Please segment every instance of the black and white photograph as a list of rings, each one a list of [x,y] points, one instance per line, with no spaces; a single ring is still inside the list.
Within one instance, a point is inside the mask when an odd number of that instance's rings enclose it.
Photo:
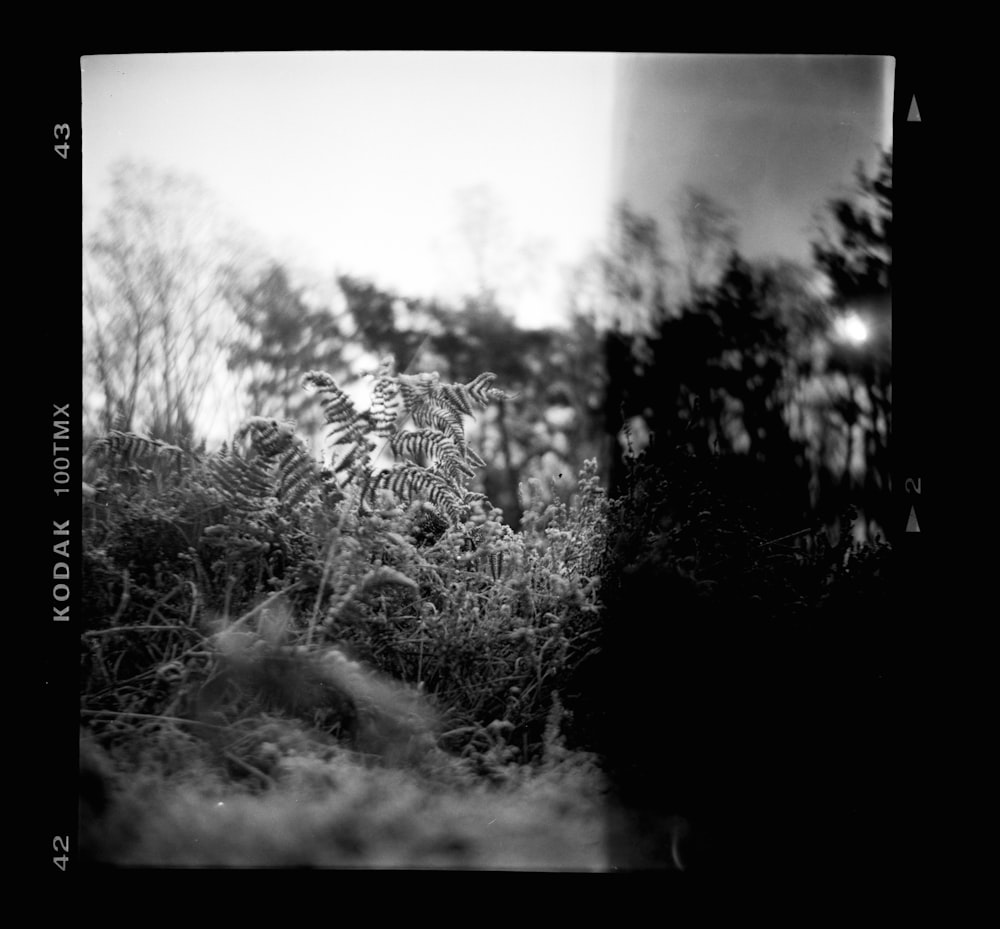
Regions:
[[[924,531],[921,473],[899,447],[893,418],[894,138],[899,170],[928,110],[899,83],[905,62],[884,54],[576,51],[343,51],[96,53],[79,56],[81,119],[56,125],[51,160],[82,178],[81,388],[53,405],[53,435],[74,437],[54,461],[53,621],[68,650],[79,772],[72,846],[52,853],[87,869],[316,869],[648,873],[673,882],[747,873],[875,873],[888,862],[899,760],[893,579]]]

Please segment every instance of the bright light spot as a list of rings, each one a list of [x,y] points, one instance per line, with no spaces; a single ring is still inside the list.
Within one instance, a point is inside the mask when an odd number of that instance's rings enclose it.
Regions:
[[[857,313],[849,313],[835,321],[835,334],[842,340],[855,345],[860,345],[867,341],[870,334],[868,326]]]

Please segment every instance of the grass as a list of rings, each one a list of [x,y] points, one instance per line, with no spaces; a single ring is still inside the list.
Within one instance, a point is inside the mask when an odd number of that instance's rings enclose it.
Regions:
[[[488,505],[452,521],[433,517],[424,502],[382,497],[365,510],[348,494],[333,498],[319,485],[289,507],[263,491],[251,508],[232,487],[220,494],[211,468],[173,463],[167,468],[106,465],[85,505],[81,655],[81,849],[91,864],[130,867],[334,867],[601,870],[617,867],[622,848],[637,866],[678,867],[677,842],[685,827],[674,796],[663,795],[649,735],[698,728],[664,700],[663,655],[669,657],[678,696],[699,692],[692,657],[721,614],[729,617],[728,635],[759,651],[788,628],[796,634],[877,610],[887,563],[885,546],[826,545],[821,531],[778,541],[699,476],[688,486],[676,476],[636,465],[628,494],[609,504],[591,462],[584,466],[573,498],[529,505],[517,533]],[[621,810],[622,786],[628,784],[643,815]],[[605,756],[610,731],[617,756]]]
[[[93,801],[84,802],[82,842],[90,863],[130,867],[284,867],[506,869],[593,871],[607,868],[602,776],[583,755],[531,769],[515,767],[501,784],[487,784],[444,753],[421,769],[383,767],[329,745],[310,744],[294,727],[285,727],[283,744],[280,738],[267,746],[272,754],[266,788],[252,778],[240,788],[233,780],[194,765],[167,777],[156,766],[133,768],[128,777],[113,773],[108,759],[90,744],[83,750],[88,768],[103,767],[102,783],[109,785],[102,807]]]

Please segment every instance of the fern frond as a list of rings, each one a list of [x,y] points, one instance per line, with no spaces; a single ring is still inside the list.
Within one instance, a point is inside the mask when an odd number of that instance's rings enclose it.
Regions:
[[[432,396],[439,384],[440,378],[438,372],[430,372],[413,375],[397,375],[395,380],[399,387],[401,396],[406,412],[412,413]]]
[[[358,413],[352,401],[327,373],[312,371],[303,377],[303,385],[319,392],[327,425],[331,427],[328,439],[332,469],[336,475],[346,474],[346,479],[340,483],[342,487],[351,482],[366,483],[371,472],[370,455],[376,446],[367,436],[368,418]],[[338,458],[334,449],[339,446],[347,446],[347,450]]]
[[[376,491],[381,488],[388,489],[407,502],[411,502],[417,495],[423,495],[435,506],[447,513],[451,518],[457,518],[460,504],[460,499],[454,487],[438,474],[415,465],[400,465],[374,475],[367,488],[367,492],[372,500]]]
[[[386,375],[380,375],[375,382],[371,412],[371,419],[376,434],[381,438],[388,438],[393,434],[403,402],[400,393],[400,385],[393,377]]]
[[[518,395],[509,393],[490,386],[497,375],[485,371],[466,385],[466,389],[477,403],[484,409],[490,402],[513,399]]]
[[[123,406],[119,406],[113,417],[109,432],[116,432],[123,433],[128,432],[128,419]]]
[[[125,465],[141,460],[155,459],[176,461],[187,454],[180,448],[152,438],[131,433],[114,430],[94,442],[88,454],[98,457],[104,457],[107,462]]]
[[[278,465],[279,480],[277,497],[282,504],[288,507],[295,507],[304,500],[312,489],[321,486],[321,477],[317,464],[305,451],[298,441],[289,446],[279,460]]]
[[[371,409],[363,414],[358,412],[350,398],[327,373],[313,371],[303,376],[303,386],[319,392],[329,433],[330,468],[342,490],[351,485],[360,492],[359,504],[364,508],[382,488],[410,502],[416,497],[423,497],[454,520],[479,497],[467,498],[466,484],[486,462],[466,445],[464,417],[472,417],[475,409],[507,395],[491,386],[496,376],[487,371],[465,384],[442,384],[438,373],[394,374],[394,360],[389,356],[381,361],[375,377]],[[376,449],[370,434],[388,440],[392,452],[402,463],[386,471],[374,473],[370,455]],[[268,433],[269,439],[260,440],[264,451],[273,448],[277,438]],[[403,431],[401,425],[411,417],[415,429]]]
[[[485,408],[491,400],[497,400],[507,396],[501,391],[490,388],[497,376],[491,372],[483,372],[463,387],[476,403]]]
[[[465,448],[466,457],[473,467],[484,468],[488,466],[484,459],[470,447]]]
[[[456,447],[451,436],[446,435],[436,430],[427,428],[410,431],[400,432],[390,438],[390,446],[394,454],[414,459],[421,455],[427,460],[456,455]]]
[[[245,459],[231,450],[228,455],[214,455],[208,462],[209,472],[217,489],[236,511],[245,514],[260,508],[265,497],[270,496],[272,484],[270,470],[264,458]]]
[[[434,470],[441,474],[453,485],[461,485],[475,476],[473,468],[463,459],[456,454],[442,456],[435,464]]]
[[[276,420],[263,417],[252,417],[240,426],[234,437],[234,441],[242,441],[249,436],[251,441],[251,446],[260,454],[267,458],[274,458],[289,448],[295,440],[295,424],[292,420],[280,423]]]
[[[349,480],[359,476],[370,471],[368,455],[371,449],[370,445],[350,445],[339,460],[335,456],[331,456],[331,462],[334,473],[338,475],[347,474]]]
[[[329,435],[330,445],[343,444],[360,444],[365,442],[364,418],[360,416],[349,396],[338,386],[333,378],[324,372],[312,371],[303,376],[303,386],[316,390],[321,396],[321,401],[327,426],[333,427]]]
[[[462,416],[473,416],[473,409],[471,399],[464,385],[442,385],[438,387],[436,399],[455,412]]]
[[[458,449],[465,453],[466,449],[465,436],[461,416],[457,415],[451,408],[441,407],[431,404],[423,404],[412,409],[413,421],[418,427],[436,429],[452,439]]]

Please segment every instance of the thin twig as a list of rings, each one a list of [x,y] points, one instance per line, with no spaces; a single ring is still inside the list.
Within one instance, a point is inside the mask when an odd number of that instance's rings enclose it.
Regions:
[[[764,543],[760,543],[758,547],[762,548],[793,538],[809,533],[813,531],[813,527],[809,527],[769,541]]]
[[[198,608],[201,600],[197,585],[192,581],[188,581],[192,594],[192,605],[189,619],[189,623],[192,628],[194,627]]]
[[[241,759],[227,751],[223,753],[227,759],[262,779],[265,785],[271,788],[276,786],[275,780],[256,767]]]
[[[128,569],[123,569],[122,574],[123,586],[123,590],[117,610],[111,618],[110,623],[112,625],[121,617],[128,605],[131,599],[130,588],[130,579]]]
[[[151,609],[157,610],[164,605],[178,593],[184,590],[184,582],[176,586],[170,591],[156,602]]]
[[[143,719],[176,723],[186,725],[195,725],[227,732],[229,727],[205,723],[198,720],[167,716],[110,710],[96,710],[80,709],[81,715],[94,716],[124,717],[138,719]]]
[[[465,726],[453,729],[440,735],[438,738],[440,740],[470,732],[478,732],[482,727],[475,725],[470,726]]]
[[[311,646],[315,628],[318,618],[320,605],[330,572],[334,558],[334,540],[331,538],[326,558],[324,564],[324,568],[317,594],[305,641],[307,647]],[[339,534],[341,518],[338,518],[338,522],[337,529]]]
[[[130,631],[149,631],[182,630],[194,633],[200,636],[202,634],[197,630],[185,625],[166,625],[140,624],[138,625],[130,625],[120,626],[99,630],[93,630],[82,633],[82,637],[86,638],[111,635],[121,632]]]

